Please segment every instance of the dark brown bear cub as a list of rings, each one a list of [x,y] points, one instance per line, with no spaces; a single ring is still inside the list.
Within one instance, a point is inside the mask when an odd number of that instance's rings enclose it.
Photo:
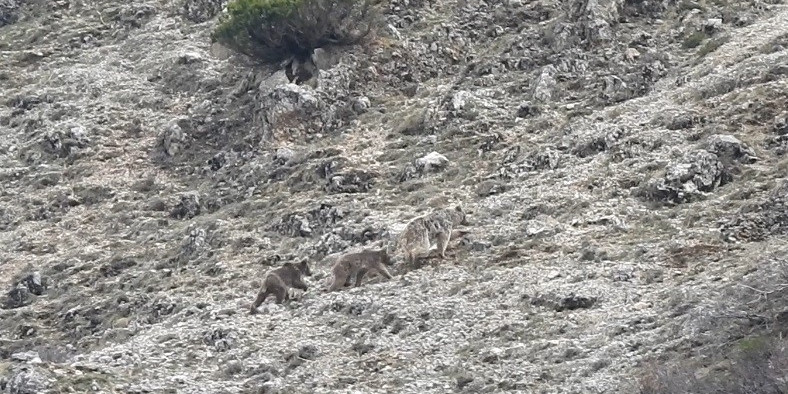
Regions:
[[[250,314],[255,314],[259,306],[264,302],[268,295],[273,294],[276,298],[276,303],[280,304],[284,301],[289,300],[288,291],[290,287],[305,290],[309,287],[302,281],[302,276],[311,276],[312,274],[306,260],[303,260],[299,263],[295,264],[289,262],[278,268],[271,270],[266,275],[260,290],[250,310]]]

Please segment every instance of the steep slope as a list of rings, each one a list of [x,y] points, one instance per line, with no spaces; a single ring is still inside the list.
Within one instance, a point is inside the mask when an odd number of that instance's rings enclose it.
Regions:
[[[650,360],[699,355],[776,319],[773,305],[750,303],[784,283],[787,222],[784,143],[788,128],[788,8],[780,4],[664,2],[392,2],[386,13],[387,25],[367,47],[329,50],[315,87],[287,84],[283,72],[231,56],[208,38],[221,2],[191,0],[184,3],[135,2],[11,2],[0,10],[0,82],[5,101],[0,109],[0,246],[0,285],[6,292],[0,311],[0,385],[10,392],[74,391],[219,393],[244,392],[632,392],[638,374]],[[395,280],[326,295],[331,254],[394,237],[409,219],[434,207],[458,203],[470,211],[471,234],[453,243],[448,260],[407,272],[397,264]],[[265,269],[304,256],[313,261],[312,289],[287,306],[265,305],[258,316],[246,315]],[[433,172],[415,161],[434,151],[450,162]]]

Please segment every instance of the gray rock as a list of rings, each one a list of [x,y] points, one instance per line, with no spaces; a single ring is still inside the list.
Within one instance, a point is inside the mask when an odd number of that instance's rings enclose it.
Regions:
[[[174,156],[179,152],[184,149],[187,139],[187,135],[179,125],[177,121],[171,121],[162,133],[160,137],[161,144],[165,153],[170,157]]]
[[[272,227],[273,230],[285,235],[293,237],[309,237],[313,235],[321,234],[343,218],[344,214],[342,210],[327,204],[322,204],[318,207],[306,212],[297,212],[286,214],[276,223]]]
[[[642,196],[653,200],[674,203],[682,203],[694,201],[703,198],[705,194],[730,181],[730,176],[716,154],[703,150],[696,150],[687,154],[679,161],[669,164],[666,169],[664,177],[649,184],[642,192]]]
[[[18,20],[18,15],[17,10],[18,10],[20,1],[18,0],[0,0],[0,27],[14,23]]]
[[[256,116],[264,132],[264,138],[275,138],[280,132],[285,133],[291,138],[294,132],[314,133],[315,130],[320,131],[323,122],[315,122],[321,120],[321,112],[325,106],[310,89],[291,83],[287,84],[275,86],[271,91],[262,92],[258,98],[260,109]]]
[[[200,214],[201,210],[200,197],[198,192],[187,192],[181,194],[178,202],[171,212],[169,216],[179,219],[190,219]]]
[[[316,48],[311,56],[311,60],[317,69],[322,70],[329,70],[338,63],[339,57],[332,49]]]
[[[8,309],[18,308],[24,306],[31,304],[35,298],[24,284],[20,283],[16,287],[12,289],[7,293],[4,301],[3,302],[3,308]]]
[[[542,112],[540,106],[529,101],[524,103],[519,106],[517,112],[516,116],[520,118],[524,118],[533,117],[538,115]]]
[[[328,193],[362,193],[371,190],[374,186],[378,174],[361,170],[350,170],[340,173],[331,175],[328,180],[324,188]]]
[[[278,70],[266,78],[258,85],[258,89],[263,92],[270,92],[279,87],[286,85],[290,82],[284,70]]]
[[[757,161],[754,151],[735,137],[730,135],[722,135],[717,134],[709,136],[706,143],[706,150],[715,154],[722,160],[729,162],[737,162],[749,164],[753,163]]]
[[[30,364],[38,364],[42,362],[42,361],[37,351],[29,351],[25,352],[20,352],[11,354],[11,359],[15,361],[19,361],[24,362]]]
[[[281,147],[276,150],[274,157],[274,162],[279,165],[284,165],[295,157],[295,153],[292,149],[285,147]]]
[[[712,34],[718,31],[722,28],[723,24],[723,20],[720,18],[710,18],[705,21],[705,22],[703,27],[705,32],[708,34]]]
[[[729,217],[722,225],[720,231],[722,239],[728,242],[754,242],[763,241],[770,237],[783,235],[788,233],[788,181],[784,181],[770,192],[768,196],[761,201],[745,205],[737,212]]]
[[[788,135],[788,113],[783,113],[783,114],[776,116],[774,120],[774,124],[773,128],[775,133],[781,136]]]
[[[61,157],[67,157],[72,156],[77,153],[79,149],[86,148],[90,143],[90,139],[88,138],[84,127],[80,125],[75,125],[70,127],[67,131],[59,131],[50,133],[44,137],[45,145],[48,151],[56,154]]]
[[[37,394],[43,392],[48,389],[51,385],[50,381],[40,368],[29,366],[24,366],[12,372],[10,378],[6,384],[6,392],[10,394]]]
[[[154,15],[157,13],[157,9],[149,4],[130,3],[120,5],[120,9],[117,13],[114,19],[123,25],[135,28],[140,28],[145,23]]]
[[[184,17],[196,23],[200,23],[205,22],[213,18],[221,11],[223,6],[228,0],[185,0],[182,7],[182,12]]]
[[[355,113],[360,114],[367,112],[371,105],[370,101],[366,96],[362,96],[355,99],[352,103],[352,108]]]
[[[182,239],[180,247],[180,252],[178,257],[179,261],[184,262],[188,261],[199,255],[207,246],[207,240],[206,242],[207,233],[205,229],[201,228],[190,228],[187,235]]]
[[[566,296],[544,295],[539,295],[531,299],[531,305],[550,308],[558,312],[565,311],[569,311],[577,309],[587,309],[593,307],[597,301],[597,297],[584,296],[580,296],[573,294]]]
[[[417,170],[422,173],[438,172],[446,168],[450,161],[443,155],[434,151],[420,158],[416,159],[414,163]]]
[[[536,82],[532,95],[532,99],[537,103],[544,103],[542,104],[550,103],[553,99],[553,94],[557,84],[555,78],[557,71],[554,66],[548,65],[543,67],[539,77]]]
[[[46,289],[46,282],[42,278],[40,272],[36,271],[26,276],[22,281],[22,282],[28,289],[32,294],[38,295],[42,295]]]

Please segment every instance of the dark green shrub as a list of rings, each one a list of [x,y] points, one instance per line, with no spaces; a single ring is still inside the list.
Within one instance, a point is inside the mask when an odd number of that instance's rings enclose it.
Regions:
[[[234,50],[267,62],[277,62],[292,57],[304,60],[310,56],[314,49],[327,46],[350,45],[358,43],[368,35],[377,26],[377,13],[374,7],[374,0],[235,0],[228,5],[228,13],[222,16],[220,23],[213,35],[213,39]]]

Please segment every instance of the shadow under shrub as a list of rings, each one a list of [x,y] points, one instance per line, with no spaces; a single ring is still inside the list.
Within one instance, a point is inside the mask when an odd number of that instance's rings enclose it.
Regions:
[[[235,0],[228,5],[228,13],[222,16],[220,23],[213,35],[213,39],[230,48],[249,56],[273,63],[278,62],[294,57],[302,61],[308,59],[316,48],[357,44],[374,30],[378,22],[378,13],[375,7],[376,0]]]

